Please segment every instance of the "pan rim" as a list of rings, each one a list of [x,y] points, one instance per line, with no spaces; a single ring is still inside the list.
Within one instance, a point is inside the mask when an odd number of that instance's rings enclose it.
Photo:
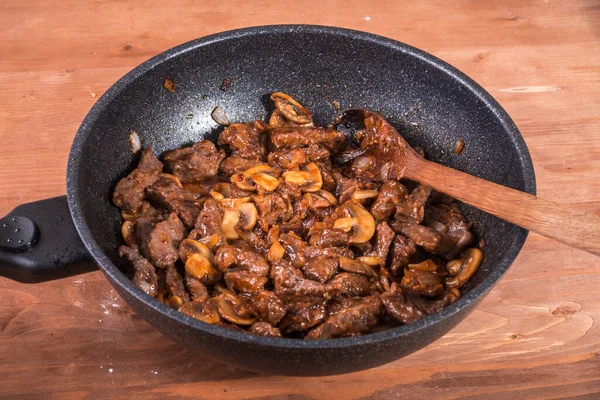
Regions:
[[[81,206],[81,195],[77,183],[77,173],[83,146],[91,129],[103,111],[121,92],[128,85],[161,63],[185,53],[219,42],[233,40],[243,37],[277,33],[298,32],[339,36],[390,48],[393,52],[401,52],[419,59],[450,76],[461,84],[472,94],[478,97],[495,116],[508,134],[516,150],[523,169],[523,179],[526,193],[535,194],[536,190],[535,175],[531,158],[524,140],[517,127],[507,113],[493,97],[472,79],[451,65],[432,55],[409,45],[379,35],[350,29],[318,25],[263,25],[226,31],[195,39],[167,50],[142,63],[118,80],[103,94],[88,113],[77,132],[70,151],[67,169],[67,195],[69,207],[74,224],[86,248],[105,274],[130,295],[170,319],[199,331],[252,345],[258,345],[266,347],[292,349],[325,349],[364,346],[408,336],[450,318],[472,303],[481,300],[497,282],[510,266],[520,251],[528,234],[527,230],[519,228],[503,258],[486,278],[457,301],[437,313],[410,324],[379,332],[357,337],[307,341],[300,339],[262,337],[239,332],[201,322],[172,309],[141,291],[120,270],[104,252],[96,241],[86,223]]]

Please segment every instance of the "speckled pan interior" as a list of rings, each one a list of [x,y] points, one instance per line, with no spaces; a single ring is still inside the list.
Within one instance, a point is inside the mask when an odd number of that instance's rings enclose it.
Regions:
[[[216,105],[223,106],[232,122],[267,117],[271,110],[267,95],[275,91],[287,92],[314,112],[317,124],[330,124],[337,111],[336,102],[341,109],[363,107],[381,112],[412,145],[424,148],[429,159],[512,188],[535,193],[535,178],[530,156],[518,129],[497,102],[471,79],[437,58],[407,45],[371,34],[330,27],[286,25],[251,28],[226,32],[192,41],[162,53],[136,68],[113,85],[99,100],[86,117],[75,138],[69,159],[67,189],[70,210],[83,242],[116,289],[137,313],[169,337],[205,355],[247,369],[269,373],[300,375],[322,375],[343,373],[376,366],[409,354],[435,340],[461,321],[487,293],[514,260],[527,235],[527,231],[467,206],[463,207],[478,236],[486,241],[484,262],[459,301],[437,314],[410,325],[361,337],[318,341],[256,337],[208,325],[176,312],[140,291],[121,271],[123,265],[116,252],[119,243],[120,214],[109,199],[114,186],[138,162],[131,152],[127,136],[133,131],[137,131],[144,146],[152,146],[156,154],[207,138],[215,139],[220,129],[209,115]],[[464,150],[458,157],[452,150],[458,137],[466,142]],[[174,93],[163,89],[165,77],[177,84]],[[219,88],[224,78],[232,79],[231,88],[225,93]]]

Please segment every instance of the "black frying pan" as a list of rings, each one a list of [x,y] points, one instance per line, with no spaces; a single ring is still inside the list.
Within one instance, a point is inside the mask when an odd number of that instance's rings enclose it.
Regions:
[[[527,231],[472,208],[463,206],[476,234],[486,242],[484,262],[465,290],[462,298],[439,313],[409,325],[360,337],[314,341],[258,337],[212,326],[185,316],[143,293],[121,272],[125,265],[116,253],[120,240],[120,214],[110,200],[114,185],[136,165],[127,136],[137,130],[144,146],[151,145],[157,154],[207,138],[215,139],[219,130],[209,114],[216,105],[222,105],[232,122],[264,118],[270,111],[267,96],[274,91],[285,91],[314,111],[316,124],[330,123],[336,112],[334,100],[343,108],[363,107],[380,111],[412,145],[424,148],[430,159],[494,182],[534,194],[535,182],[531,160],[521,135],[504,110],[486,91],[456,69],[428,54],[404,44],[370,34],[336,28],[288,25],[250,28],[213,35],[181,45],[151,59],[124,76],[101,97],[83,121],[72,146],[67,170],[67,196],[21,206],[0,222],[0,264],[4,275],[25,281],[53,278],[90,268],[91,263],[80,263],[91,255],[112,284],[135,312],[168,337],[207,356],[255,371],[301,375],[322,375],[356,371],[388,362],[418,350],[443,335],[468,315],[508,268],[526,239]],[[460,157],[451,150],[459,137],[467,143]],[[172,93],[162,87],[167,76],[177,85]],[[224,77],[233,80],[227,93],[219,89]]]

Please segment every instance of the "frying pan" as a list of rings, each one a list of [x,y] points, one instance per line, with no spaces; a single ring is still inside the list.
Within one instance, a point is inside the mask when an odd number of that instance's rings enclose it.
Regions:
[[[139,290],[123,271],[128,268],[116,252],[120,241],[120,214],[110,200],[115,185],[139,161],[132,154],[128,140],[129,133],[136,130],[144,147],[151,145],[157,154],[207,138],[214,140],[220,131],[210,115],[216,104],[224,108],[232,122],[265,118],[271,110],[267,95],[277,90],[288,93],[314,112],[316,124],[329,124],[340,109],[363,107],[378,111],[387,118],[412,145],[422,147],[432,160],[506,186],[535,194],[535,180],[531,159],[519,131],[501,106],[474,81],[444,62],[411,46],[367,33],[323,26],[284,25],[248,28],[216,34],[175,47],[143,63],[114,84],[91,109],[77,133],[70,152],[67,173],[67,196],[21,205],[0,222],[0,261],[2,275],[29,282],[59,277],[93,268],[92,258],[116,290],[136,313],[171,339],[212,358],[254,371],[295,375],[326,375],[350,372],[383,364],[418,350],[453,328],[476,307],[513,261],[526,239],[527,231],[463,204],[463,208],[477,236],[486,242],[484,262],[464,290],[464,297],[440,312],[412,324],[359,337],[313,341],[259,337],[209,325],[179,313]],[[467,143],[459,157],[451,150],[459,137]],[[162,87],[166,77],[177,85],[173,93]],[[225,77],[233,81],[228,91],[219,88]]]

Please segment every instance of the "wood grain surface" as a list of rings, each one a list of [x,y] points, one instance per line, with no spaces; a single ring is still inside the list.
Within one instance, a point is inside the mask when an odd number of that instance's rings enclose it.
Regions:
[[[219,31],[253,25],[284,23],[308,23],[341,26],[373,32],[411,44],[444,59],[474,78],[504,106],[523,134],[534,161],[539,196],[590,213],[600,213],[600,1],[394,1],[316,0],[276,1],[159,1],[1,0],[0,11],[0,216],[23,202],[64,194],[67,154],[75,132],[90,107],[113,82],[142,61],[177,44]],[[318,378],[296,378],[260,375],[217,363],[171,342],[130,311],[99,272],[36,285],[24,285],[0,278],[0,398],[70,398],[341,399],[432,399],[463,398],[508,399],[600,398],[600,259],[532,233],[512,267],[475,312],[449,334],[419,352],[379,368],[341,376]]]

